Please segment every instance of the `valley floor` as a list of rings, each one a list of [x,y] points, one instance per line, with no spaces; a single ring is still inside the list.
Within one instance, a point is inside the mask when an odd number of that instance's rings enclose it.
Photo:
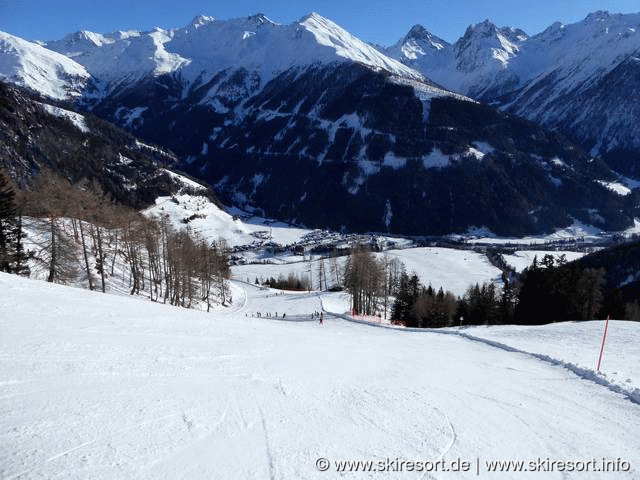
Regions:
[[[611,349],[606,352],[602,376],[576,367],[598,358],[591,337],[602,335],[602,321],[531,328],[516,327],[453,329],[419,332],[357,324],[326,313],[324,326],[310,320],[309,313],[340,305],[341,299],[314,294],[281,294],[246,284],[234,283],[234,308],[209,314],[151,303],[142,299],[111,296],[0,274],[0,477],[5,479],[70,478],[112,479],[117,478],[218,479],[365,478],[636,479],[640,477],[640,400],[639,395],[640,325],[615,321]],[[489,473],[488,461],[524,461],[527,473]],[[341,461],[373,461],[369,467],[403,472],[339,472]],[[400,461],[426,462],[431,471],[413,471]],[[603,460],[628,471],[598,472]],[[562,470],[553,462],[573,462],[574,471]],[[286,312],[289,322],[263,317]],[[442,467],[464,469],[468,461],[468,472],[442,471]]]

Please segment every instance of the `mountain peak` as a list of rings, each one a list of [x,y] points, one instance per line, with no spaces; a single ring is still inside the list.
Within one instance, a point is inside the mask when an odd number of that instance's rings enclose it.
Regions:
[[[81,30],[74,33],[68,35],[62,40],[69,45],[82,44],[92,44],[95,46],[100,46],[107,43],[111,43],[111,41],[104,35],[86,30]]]
[[[432,33],[425,29],[425,27],[419,24],[416,24],[410,29],[403,42],[405,43],[411,40],[422,43],[425,43],[434,48],[440,50],[444,48],[449,45],[446,41],[432,34]]]
[[[409,61],[414,61],[426,55],[436,55],[448,48],[450,44],[426,30],[424,26],[416,24],[409,31],[406,36],[395,45],[386,50],[388,54],[394,58],[402,58]]]
[[[512,27],[497,27],[491,20],[487,19],[482,22],[469,26],[464,34],[463,38],[478,37],[482,38],[495,37],[499,34],[513,42],[522,41],[526,40],[528,36],[523,30]]]
[[[502,70],[508,65],[510,59],[516,55],[520,47],[520,43],[528,38],[522,30],[506,27],[499,28],[488,19],[482,22],[469,27],[462,38],[457,41],[455,45],[458,71],[469,72],[481,70],[487,71]]]
[[[550,36],[554,37],[559,35],[565,30],[566,26],[562,22],[556,21],[551,25],[547,27],[544,31],[537,35],[538,38],[549,38]]]
[[[318,13],[316,12],[310,12],[310,13],[301,18],[297,23],[303,25],[308,22],[310,21],[323,22],[332,22]]]
[[[190,25],[196,28],[198,28],[202,26],[215,21],[215,18],[210,16],[202,15],[198,15],[191,21]]]
[[[587,15],[588,16],[584,19],[587,21],[603,21],[608,19],[612,16],[611,15],[608,11],[599,10],[591,13]]]
[[[359,39],[332,21],[316,13],[312,12],[296,23],[313,35],[314,41],[325,52],[332,52],[329,56],[324,55],[327,59],[336,56],[353,61],[377,70],[385,70],[393,74],[414,79],[424,79],[423,75],[401,63],[385,55],[372,46]]]
[[[90,76],[85,68],[71,59],[36,43],[27,41],[7,33],[0,32],[0,79],[34,90],[55,99],[68,99],[79,96],[89,80]]]
[[[497,26],[489,19],[485,19],[484,21],[473,25],[470,25],[467,29],[463,37],[478,36],[486,37],[493,36],[497,34],[498,30]]]
[[[247,17],[247,21],[248,21],[257,25],[255,26],[259,26],[266,23],[273,24],[275,23],[264,14],[262,13],[257,13],[257,14]]]
[[[409,31],[407,35],[407,38],[417,38],[415,39],[425,38],[431,36],[430,32],[425,29],[425,27],[419,24],[415,24]]]

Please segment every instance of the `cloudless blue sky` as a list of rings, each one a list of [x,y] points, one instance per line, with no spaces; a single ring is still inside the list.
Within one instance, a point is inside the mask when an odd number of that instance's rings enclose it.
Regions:
[[[567,24],[582,20],[588,13],[598,10],[607,10],[613,13],[640,13],[640,3],[636,0],[427,0],[292,0],[284,1],[262,0],[99,0],[0,0],[0,30],[31,40],[48,40],[62,38],[65,34],[83,29],[103,33],[129,29],[149,30],[157,26],[168,29],[184,26],[197,14],[209,15],[221,20],[263,13],[275,22],[288,24],[314,11],[334,21],[361,39],[387,46],[395,43],[415,24],[420,23],[433,33],[451,42],[460,37],[468,26],[488,18],[498,25],[519,27],[531,35],[539,32],[557,20]]]

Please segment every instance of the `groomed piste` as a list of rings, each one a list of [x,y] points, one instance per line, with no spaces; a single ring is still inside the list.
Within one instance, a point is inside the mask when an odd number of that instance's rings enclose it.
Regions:
[[[640,408],[637,401],[640,328],[630,322],[612,322],[601,373],[594,372],[603,322],[569,323],[538,327],[482,327],[411,331],[353,323],[324,312],[324,325],[306,320],[310,312],[342,308],[339,294],[284,294],[238,282],[233,284],[234,306],[210,314],[152,303],[142,299],[108,295],[0,274],[0,474],[1,478],[169,478],[381,478],[389,472],[338,472],[342,461],[371,461],[374,468],[395,462],[469,462],[470,471],[406,471],[394,474],[399,478],[479,478],[522,478],[523,473],[489,473],[488,461],[522,461],[527,469],[538,461],[573,462],[574,471],[527,472],[530,478],[637,478],[640,474]],[[584,473],[574,467],[601,468],[603,458],[629,471]],[[318,469],[318,459],[328,459],[328,472]],[[272,318],[255,318],[256,311],[271,313]],[[583,376],[567,365],[592,372]],[[291,321],[280,321],[284,312]]]

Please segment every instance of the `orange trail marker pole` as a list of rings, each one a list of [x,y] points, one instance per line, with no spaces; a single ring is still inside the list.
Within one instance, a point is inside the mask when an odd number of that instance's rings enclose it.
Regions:
[[[599,358],[597,367],[597,371],[599,372],[605,343],[608,329],[609,319],[609,315],[606,320],[604,333],[601,346]]]

